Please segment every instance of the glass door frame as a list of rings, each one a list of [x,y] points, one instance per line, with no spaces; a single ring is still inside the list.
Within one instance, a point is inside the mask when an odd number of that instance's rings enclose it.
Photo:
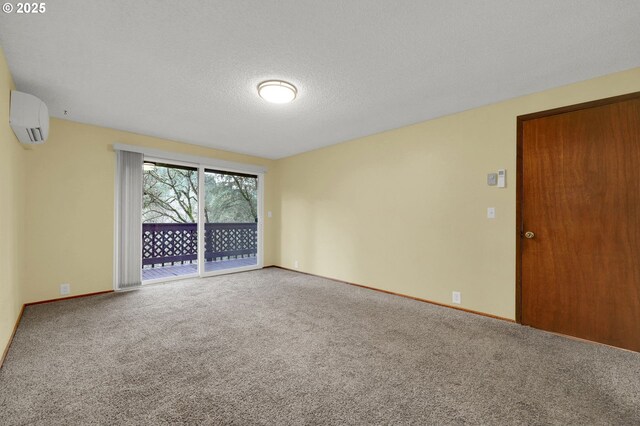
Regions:
[[[151,155],[143,154],[143,161],[154,162],[170,165],[188,167],[197,169],[198,173],[198,221],[197,225],[198,245],[197,272],[183,275],[142,281],[143,286],[191,278],[198,278],[214,276],[260,269],[264,267],[263,243],[264,229],[263,217],[264,203],[264,172],[234,170],[223,167],[170,159]],[[206,169],[213,169],[232,173],[249,174],[257,176],[257,212],[258,216],[257,229],[257,264],[208,272],[205,271],[205,225],[204,221],[205,191],[205,173]]]
[[[143,162],[147,162],[160,163],[169,166],[186,167],[198,170],[198,177],[200,173],[199,165],[192,163],[162,158],[143,154]],[[165,277],[141,281],[142,286],[157,284],[191,278],[198,278],[200,275],[199,265],[196,272],[182,275]],[[200,207],[200,201],[198,198],[198,214]],[[198,245],[198,260],[200,255],[200,248]],[[143,191],[143,200],[144,198],[144,189]],[[198,265],[197,261],[196,265]]]
[[[205,218],[204,214],[205,198],[205,174],[207,169],[213,171],[213,167],[200,165],[198,169],[198,177],[199,181],[198,188],[198,253],[198,270],[201,277],[207,277],[232,273],[254,270],[263,268],[263,212],[264,180],[264,173],[249,172],[257,177],[257,212],[258,216],[257,229],[257,261],[256,265],[252,265],[206,272],[205,265]],[[224,171],[232,174],[234,173],[247,174],[247,172],[242,172],[215,167],[215,170]]]

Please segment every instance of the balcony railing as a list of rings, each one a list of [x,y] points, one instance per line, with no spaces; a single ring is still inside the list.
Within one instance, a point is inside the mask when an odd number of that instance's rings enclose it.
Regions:
[[[197,262],[197,223],[187,223],[157,224],[145,223],[142,228],[143,248],[142,252],[143,266],[151,266],[181,263],[192,263]],[[213,261],[257,255],[257,223],[206,223],[205,228],[205,261]]]

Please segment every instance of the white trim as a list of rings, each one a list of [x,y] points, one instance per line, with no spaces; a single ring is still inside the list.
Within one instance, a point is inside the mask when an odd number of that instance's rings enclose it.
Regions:
[[[206,272],[201,275],[202,278],[228,274],[233,273],[249,271],[263,269],[263,267],[259,265],[251,265],[248,266],[233,268],[222,269],[215,271]]]
[[[257,254],[258,258],[258,262],[257,266],[261,269],[264,265],[264,195],[265,177],[264,173],[258,174],[258,183],[257,181],[258,189],[258,211],[257,209],[258,217],[258,252]]]
[[[265,267],[258,265],[250,265],[241,267],[221,269],[216,271],[204,272],[203,274],[195,273],[166,277],[158,278],[147,280],[142,280],[142,288],[150,285],[159,284],[187,279],[198,278],[203,278],[247,271],[263,269]],[[139,289],[141,287],[135,287],[133,288],[121,289],[117,291],[127,291]]]
[[[112,148],[116,151],[129,151],[143,154],[145,156],[194,164],[200,166],[218,168],[226,171],[244,173],[258,174],[267,172],[266,167],[262,166],[228,161],[207,157],[184,154],[154,149],[140,146],[123,144],[119,143],[114,143]]]
[[[208,272],[201,276],[196,273],[156,279],[143,281],[142,286],[138,287],[119,290],[117,291],[130,291],[143,289],[148,287],[162,285],[162,284],[191,279],[198,279],[241,272],[264,269],[255,265],[253,266],[248,266],[236,268],[223,269],[221,270]]]
[[[204,267],[205,259],[205,209],[206,204],[205,183],[205,167],[201,165],[198,169],[198,221],[197,225],[198,249],[197,257],[198,273],[201,277],[205,271],[205,265]]]
[[[171,166],[186,167],[197,169],[199,168],[199,164],[195,163],[180,161],[167,158],[154,157],[145,155],[143,155],[145,163],[146,162],[159,163],[166,164]]]
[[[150,285],[181,280],[193,278],[201,278],[197,272],[195,273],[187,274],[169,277],[165,277],[147,280],[142,280],[142,288]]]

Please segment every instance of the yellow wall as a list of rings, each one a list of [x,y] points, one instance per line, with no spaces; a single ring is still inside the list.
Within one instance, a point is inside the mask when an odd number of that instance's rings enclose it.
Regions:
[[[27,152],[27,225],[26,242],[27,248],[24,299],[25,303],[59,297],[59,283],[71,283],[71,295],[110,290],[113,286],[114,190],[115,156],[111,146],[116,142],[243,163],[258,164],[271,168],[273,161],[109,129],[52,118],[49,138],[46,143]],[[271,219],[265,219],[265,266],[274,263],[273,229]],[[266,173],[265,210],[271,209],[274,189],[269,172]]]
[[[0,350],[9,337],[21,304],[59,297],[59,283],[70,282],[73,295],[112,289],[113,278],[113,235],[115,155],[110,146],[116,142],[266,166],[265,211],[273,210],[273,219],[265,219],[265,265],[276,264],[293,269],[296,259],[300,270],[449,304],[452,290],[462,291],[462,307],[509,318],[515,317],[515,197],[516,115],[640,90],[640,68],[483,107],[276,161],[247,156],[52,118],[49,139],[46,144],[24,151],[7,125],[11,79],[4,57],[0,51],[0,242]],[[509,187],[502,189],[486,186],[486,174],[506,167]],[[497,219],[486,220],[486,207],[497,207]]]
[[[279,265],[290,268],[298,261],[300,270],[451,305],[451,291],[462,291],[462,307],[511,319],[515,319],[515,228],[516,116],[524,114],[640,90],[640,68],[518,98],[355,140],[277,161],[277,174],[280,202],[276,208],[280,234],[277,239],[280,250]],[[486,174],[507,168],[507,189],[486,186]],[[486,207],[495,207],[498,215],[493,221],[486,218]]]
[[[21,285],[24,234],[25,192],[25,157],[26,153],[15,137],[9,125],[10,92],[14,87],[2,49],[0,47],[0,358],[3,353],[11,335],[22,305]]]

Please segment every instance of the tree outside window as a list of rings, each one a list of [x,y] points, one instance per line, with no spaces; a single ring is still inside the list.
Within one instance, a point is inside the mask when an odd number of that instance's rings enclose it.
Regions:
[[[195,169],[159,164],[152,169],[144,171],[143,176],[144,193],[143,198],[143,223],[196,223],[198,219],[197,215],[198,207],[198,171]],[[257,177],[211,172],[205,172],[205,205],[204,214],[206,223],[238,223],[257,222]]]

